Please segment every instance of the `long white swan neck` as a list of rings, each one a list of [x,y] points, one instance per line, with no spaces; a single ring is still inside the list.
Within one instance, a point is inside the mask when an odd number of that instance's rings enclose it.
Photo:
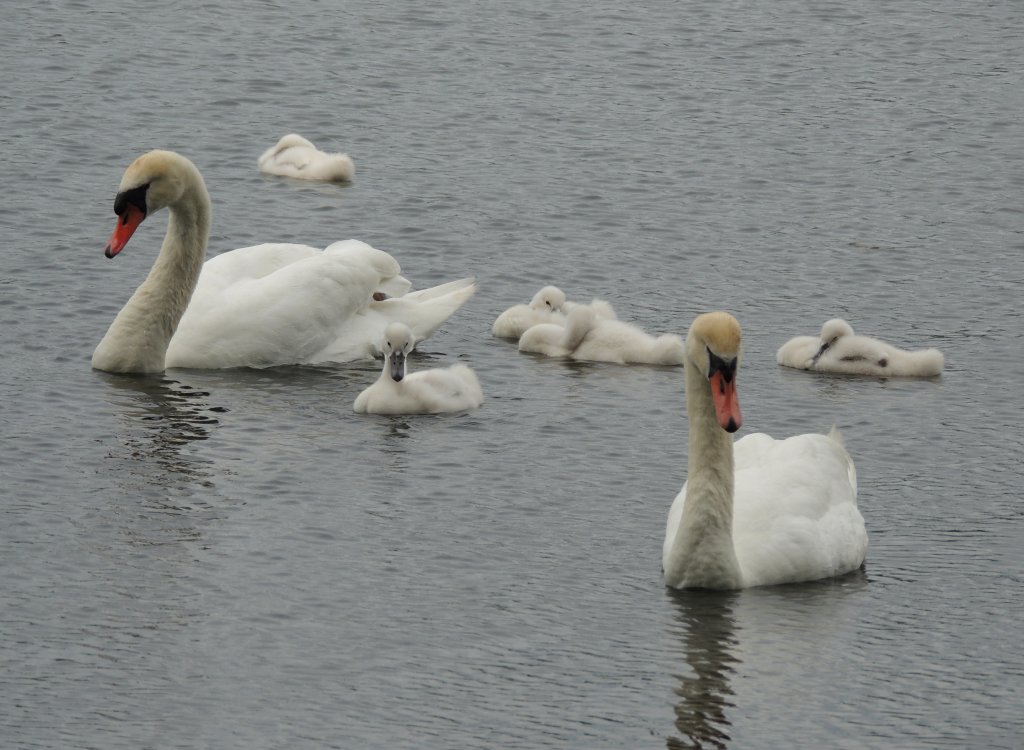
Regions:
[[[211,205],[201,178],[198,184],[184,194],[180,200],[169,208],[169,219],[166,234],[159,254],[144,284],[154,286],[154,298],[161,294],[166,305],[164,312],[175,328],[185,310],[200,275],[205,258],[211,223]]]
[[[726,535],[731,547],[734,481],[733,437],[719,425],[711,395],[709,379],[688,359],[685,369],[688,419],[689,423],[688,450],[688,492],[685,515],[701,519],[702,524]]]
[[[687,403],[689,426],[688,449],[688,470],[685,505],[675,537],[666,576],[672,585],[721,589],[738,588],[741,584],[741,573],[735,553],[732,534],[733,514],[734,471],[732,436],[718,424],[711,396],[710,382],[688,356],[685,363]]]
[[[189,302],[199,277],[205,257],[211,222],[211,203],[201,175],[194,170],[181,197],[168,208],[170,214],[166,233],[160,252],[148,275],[119,313],[95,351],[92,362],[93,367],[112,372],[162,372],[168,345]]]

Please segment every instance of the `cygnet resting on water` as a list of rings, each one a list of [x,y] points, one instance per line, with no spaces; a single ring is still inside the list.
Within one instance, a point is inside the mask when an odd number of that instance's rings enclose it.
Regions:
[[[483,400],[483,394],[477,377],[471,368],[463,364],[411,373],[407,373],[407,355],[414,348],[415,340],[411,330],[403,323],[393,323],[387,326],[383,342],[384,364],[382,372],[377,381],[359,394],[355,400],[353,408],[358,413],[391,414],[429,414],[465,411],[479,407]]]
[[[780,365],[800,369],[826,373],[910,377],[930,377],[940,374],[944,366],[944,355],[936,349],[905,351],[880,340],[866,336],[856,335],[852,327],[844,319],[834,318],[823,324],[820,337],[800,336],[790,339],[777,351],[777,360]]]
[[[527,328],[540,323],[557,323],[564,324],[565,317],[561,310],[566,301],[566,296],[562,290],[554,286],[545,286],[536,293],[529,304],[517,304],[501,313],[492,326],[492,334],[497,337],[518,339]]]
[[[495,321],[492,327],[492,334],[497,337],[518,339],[530,327],[543,323],[565,325],[567,313],[578,307],[590,307],[599,318],[616,319],[616,314],[610,303],[596,298],[589,303],[580,303],[568,301],[564,292],[558,287],[549,285],[538,291],[529,304],[518,304],[504,311]]]
[[[552,357],[566,357],[581,361],[597,361],[627,364],[682,365],[685,345],[679,336],[668,334],[657,337],[649,335],[636,326],[618,320],[600,317],[591,306],[579,305],[569,313],[564,327],[553,324],[540,324],[529,329],[520,337],[519,351],[539,353]]]
[[[293,133],[282,137],[276,145],[266,150],[258,159],[259,170],[265,173],[300,179],[339,182],[351,182],[355,173],[355,166],[352,159],[345,153],[326,153],[316,148],[313,143],[299,135]]]

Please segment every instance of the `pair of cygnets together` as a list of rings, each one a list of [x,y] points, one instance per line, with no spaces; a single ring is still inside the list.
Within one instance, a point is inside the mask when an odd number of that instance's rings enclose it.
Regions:
[[[537,353],[552,357],[623,364],[682,365],[684,345],[679,335],[667,334],[656,337],[646,333],[638,327],[620,320],[609,303],[596,299],[588,304],[569,302],[562,290],[554,286],[546,286],[535,295],[529,304],[516,305],[504,311],[494,322],[491,333],[497,337],[518,339],[519,351]]]

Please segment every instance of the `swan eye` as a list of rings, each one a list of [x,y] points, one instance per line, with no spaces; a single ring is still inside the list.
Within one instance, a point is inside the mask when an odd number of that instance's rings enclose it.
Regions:
[[[147,212],[146,196],[150,183],[145,184],[119,193],[115,196],[114,209],[115,214],[119,216],[126,211],[129,204],[134,206],[145,216]]]
[[[737,358],[727,360],[716,355],[708,347],[707,351],[709,359],[709,364],[707,377],[710,378],[718,372],[722,373],[725,382],[730,382],[735,378],[737,367]]]

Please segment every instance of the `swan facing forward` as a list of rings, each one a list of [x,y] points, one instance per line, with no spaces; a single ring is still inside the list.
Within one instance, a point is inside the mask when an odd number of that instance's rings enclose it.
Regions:
[[[671,334],[654,337],[635,326],[616,319],[603,317],[590,305],[576,305],[568,314],[565,325],[542,323],[527,329],[520,338],[519,351],[543,354],[552,357],[567,357],[580,361],[597,361],[627,364],[681,365],[683,361],[683,342],[678,336]]]
[[[837,318],[828,321],[823,325],[819,339],[812,336],[798,336],[789,340],[777,351],[777,361],[780,365],[800,369],[831,373],[880,376],[919,377],[929,377],[941,374],[944,366],[944,356],[940,351],[933,349],[906,351],[879,340],[866,336],[855,335],[853,328],[845,320]]]
[[[814,580],[842,575],[860,567],[865,559],[868,542],[864,522],[856,504],[856,471],[836,429],[829,435],[805,434],[778,441],[762,433],[749,435],[733,444],[732,435],[742,425],[736,388],[741,338],[740,325],[730,314],[719,312],[699,316],[692,324],[686,342],[685,382],[689,425],[689,477],[670,508],[663,550],[663,571],[666,584],[675,588],[731,589]]]
[[[386,327],[382,348],[385,356],[383,370],[377,381],[358,395],[353,406],[355,412],[381,414],[429,414],[465,411],[479,407],[483,400],[483,394],[477,377],[470,367],[460,364],[407,374],[407,356],[416,341],[411,330],[402,323],[392,323]]]
[[[295,133],[282,137],[276,145],[266,150],[258,159],[258,167],[261,172],[300,179],[339,182],[351,182],[355,173],[355,166],[352,159],[345,153],[327,153],[319,150],[310,141]]]
[[[124,173],[115,201],[116,226],[105,252],[109,259],[120,253],[141,223],[154,212],[167,207],[170,216],[163,245],[148,275],[116,317],[93,354],[92,366],[103,371],[130,373],[162,372],[167,367],[218,368],[337,362],[373,357],[387,323],[402,320],[420,340],[429,336],[475,292],[472,278],[410,293],[409,286],[393,256],[354,239],[333,244],[323,251],[304,245],[271,243],[229,251],[204,263],[210,227],[211,203],[202,177],[191,161],[172,151],[154,151],[137,158]]]

